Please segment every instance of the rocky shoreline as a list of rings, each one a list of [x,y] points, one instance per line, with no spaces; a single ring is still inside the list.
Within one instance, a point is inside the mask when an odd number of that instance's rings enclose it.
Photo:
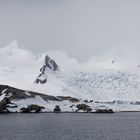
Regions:
[[[136,104],[131,104],[129,105],[127,101],[127,104],[123,104],[119,102],[115,102],[115,104],[109,104],[102,102],[98,102],[91,100],[86,100],[88,99],[82,100],[74,97],[66,96],[54,96],[36,92],[24,90],[16,88],[6,85],[0,85],[0,113],[94,113],[98,114],[98,113],[102,114],[106,113],[125,112],[139,112],[139,108],[137,109],[136,107],[140,107]],[[124,108],[128,106],[126,105],[128,105],[133,108],[132,109],[126,108]],[[117,109],[113,109],[115,105]],[[118,108],[119,106],[120,108],[120,109]]]
[[[114,111],[110,109],[98,109],[94,111],[92,109],[89,105],[86,104],[87,102],[81,103],[79,99],[73,97],[67,96],[53,96],[35,92],[31,91],[27,91],[23,90],[8,86],[9,85],[0,85],[0,113],[52,113],[68,113],[66,112],[73,113],[77,113],[81,112],[86,113],[113,113]],[[68,106],[69,104],[69,108],[72,111],[66,110],[67,111],[61,110],[61,106],[59,104],[63,102],[67,102]],[[46,110],[46,109],[50,104],[51,101],[53,106],[51,110]],[[65,104],[64,104],[65,106],[67,105]]]

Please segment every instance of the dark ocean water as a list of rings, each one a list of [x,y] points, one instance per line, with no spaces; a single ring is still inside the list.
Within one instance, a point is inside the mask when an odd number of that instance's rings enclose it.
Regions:
[[[45,113],[47,114],[44,113],[40,114],[1,114],[0,117],[0,140],[140,140],[140,113],[126,113],[104,114],[96,114],[68,113]]]

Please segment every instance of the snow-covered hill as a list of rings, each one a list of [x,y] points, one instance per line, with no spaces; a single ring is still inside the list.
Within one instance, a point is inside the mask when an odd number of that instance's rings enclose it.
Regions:
[[[36,56],[31,52],[27,50],[19,48],[17,41],[13,41],[10,45],[0,49],[0,84],[3,84],[12,86],[26,90],[31,90],[37,92],[51,95],[56,96],[69,96],[74,97],[79,99],[82,104],[84,100],[88,101],[93,100],[91,104],[92,108],[101,107],[110,107],[116,110],[140,110],[140,104],[139,106],[140,96],[140,74],[139,63],[135,61],[126,61],[126,59],[120,58],[109,58],[97,61],[97,59],[92,58],[87,62],[83,63],[79,63],[74,59],[68,57],[67,54],[61,51],[49,51],[41,55]]]

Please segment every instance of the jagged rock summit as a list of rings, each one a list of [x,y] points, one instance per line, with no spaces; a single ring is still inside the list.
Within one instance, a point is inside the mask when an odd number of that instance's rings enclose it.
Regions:
[[[52,59],[47,55],[45,57],[45,64],[41,67],[39,76],[37,78],[35,81],[36,84],[40,84],[38,83],[43,84],[47,82],[47,70],[50,70],[55,71],[59,70],[58,66],[54,60]]]

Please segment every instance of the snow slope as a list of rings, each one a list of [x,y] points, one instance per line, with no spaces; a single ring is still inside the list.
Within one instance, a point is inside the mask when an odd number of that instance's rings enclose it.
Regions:
[[[32,52],[18,47],[18,42],[14,41],[9,45],[5,47],[0,49],[0,84],[4,84],[12,86],[23,89],[30,90],[56,96],[70,96],[78,98],[82,100],[93,100],[95,104],[96,102],[104,104],[114,102],[114,107],[116,103],[120,104],[119,100],[125,104],[130,104],[131,102],[136,103],[134,102],[140,101],[140,72],[139,66],[138,68],[139,63],[135,61],[126,61],[126,59],[120,58],[109,58],[97,61],[98,60],[93,58],[86,62],[82,63],[78,63],[76,59],[70,58],[67,55],[67,54],[61,51],[49,51],[39,56],[35,56]],[[45,63],[45,56],[48,55],[52,59],[54,59],[56,63],[59,67],[59,71],[53,71],[47,67],[45,70],[47,80],[44,84],[34,82],[40,73],[40,69]]]

